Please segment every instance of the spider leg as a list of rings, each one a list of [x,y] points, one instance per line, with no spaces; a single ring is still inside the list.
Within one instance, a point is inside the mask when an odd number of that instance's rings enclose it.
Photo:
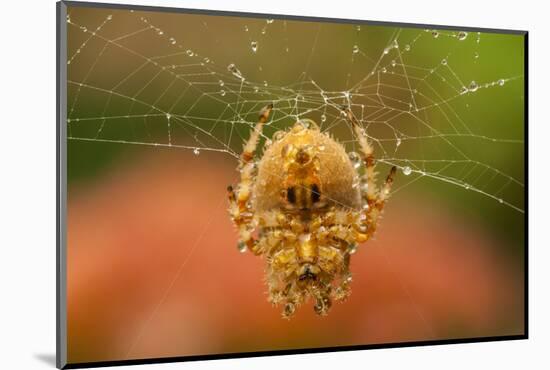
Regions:
[[[362,215],[357,226],[357,238],[358,242],[363,242],[369,239],[374,233],[376,229],[378,218],[389,195],[396,171],[396,166],[392,167],[388,175],[384,184],[379,191],[376,185],[376,178],[374,152],[373,148],[369,142],[366,134],[364,130],[360,125],[357,119],[349,108],[343,108],[348,120],[351,124],[360,146],[362,158],[365,164],[366,169],[364,180],[367,186],[366,190],[362,190],[364,199],[366,200],[366,207],[361,211]]]
[[[365,194],[368,205],[370,206],[376,202],[378,195],[376,180],[374,152],[372,145],[368,142],[367,136],[357,119],[350,109],[346,107],[344,110],[346,117],[351,124],[352,128],[360,146],[361,156],[365,164],[366,170],[364,177],[367,184],[367,188]]]
[[[245,247],[254,252],[254,248],[256,243],[252,235],[254,227],[253,218],[253,214],[249,208],[249,204],[253,183],[254,164],[253,159],[254,155],[263,126],[266,122],[273,107],[270,103],[260,111],[258,122],[245,145],[239,161],[239,168],[241,175],[240,183],[235,191],[232,186],[228,186],[228,196],[230,205],[229,210],[231,217],[239,232],[239,250]]]

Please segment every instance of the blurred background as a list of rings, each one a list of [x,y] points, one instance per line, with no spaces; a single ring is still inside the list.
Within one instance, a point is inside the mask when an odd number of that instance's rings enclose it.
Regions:
[[[68,267],[68,361],[81,362],[413,341],[522,334],[524,330],[524,262],[525,250],[523,36],[482,32],[312,22],[70,7],[68,13]],[[357,145],[338,108],[348,104],[364,125],[375,149],[381,179],[393,164],[399,168],[394,191],[374,240],[364,244],[352,258],[352,296],[344,304],[335,304],[327,317],[317,317],[310,306],[302,306],[291,321],[282,320],[279,309],[269,305],[263,279],[264,260],[236,250],[237,235],[227,215],[226,185],[238,183],[237,158],[261,107],[271,101],[276,105],[261,142],[301,117],[311,118],[352,152]]]

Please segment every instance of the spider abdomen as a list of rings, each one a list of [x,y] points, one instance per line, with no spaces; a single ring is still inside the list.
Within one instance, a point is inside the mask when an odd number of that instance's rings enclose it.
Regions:
[[[318,128],[305,128],[301,123],[297,123],[294,127],[278,140],[276,140],[267,148],[258,164],[258,172],[254,190],[253,208],[258,212],[281,208],[289,211],[298,210],[310,210],[332,205],[346,207],[353,209],[360,209],[361,205],[360,191],[354,184],[358,183],[357,175],[349,158],[343,146],[324,133],[320,132]]]

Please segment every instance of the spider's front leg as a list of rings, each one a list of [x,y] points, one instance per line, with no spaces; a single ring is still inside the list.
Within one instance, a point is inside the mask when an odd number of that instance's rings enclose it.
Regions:
[[[367,241],[375,232],[377,225],[378,219],[390,192],[393,181],[396,172],[396,168],[394,165],[387,176],[384,184],[380,190],[377,189],[376,182],[376,178],[374,152],[373,148],[369,142],[365,132],[350,109],[345,106],[344,111],[348,120],[351,124],[360,146],[361,154],[363,160],[365,164],[366,170],[364,177],[367,187],[366,191],[363,191],[363,197],[368,207],[363,208],[357,229],[357,238],[359,242]]]
[[[249,201],[251,197],[253,182],[254,163],[253,158],[263,126],[267,121],[273,105],[269,104],[260,111],[258,122],[245,145],[239,161],[239,168],[241,175],[240,183],[235,191],[231,185],[227,187],[230,206],[229,211],[232,219],[238,230],[239,236],[239,249],[246,247],[253,252],[256,252],[255,246],[256,242],[252,234],[255,227],[253,220],[253,213],[250,209]]]

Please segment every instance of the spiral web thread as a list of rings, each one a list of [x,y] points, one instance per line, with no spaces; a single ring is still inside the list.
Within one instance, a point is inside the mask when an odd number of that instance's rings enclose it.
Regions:
[[[262,135],[265,140],[302,118],[309,118],[354,151],[356,141],[342,113],[342,106],[349,106],[365,128],[381,165],[398,166],[402,175],[394,191],[398,192],[415,181],[434,180],[491,198],[520,213],[524,212],[524,178],[512,168],[495,161],[483,153],[511,152],[522,158],[524,142],[522,130],[514,137],[503,137],[491,126],[484,126],[468,109],[481,96],[498,99],[500,92],[523,83],[522,71],[511,70],[508,75],[476,81],[464,67],[474,66],[484,58],[479,46],[485,42],[483,33],[463,31],[381,27],[353,24],[306,23],[281,19],[243,18],[101,9],[85,10],[75,8],[68,11],[68,139],[72,141],[103,142],[162,147],[193,151],[197,155],[205,151],[219,152],[237,158],[263,106],[273,102],[274,109]],[[349,36],[336,46],[330,32],[340,32]],[[166,20],[181,19],[182,31]],[[335,74],[338,83],[324,81]],[[430,55],[429,48],[437,46],[439,51]],[[522,105],[523,94],[514,98]]]

